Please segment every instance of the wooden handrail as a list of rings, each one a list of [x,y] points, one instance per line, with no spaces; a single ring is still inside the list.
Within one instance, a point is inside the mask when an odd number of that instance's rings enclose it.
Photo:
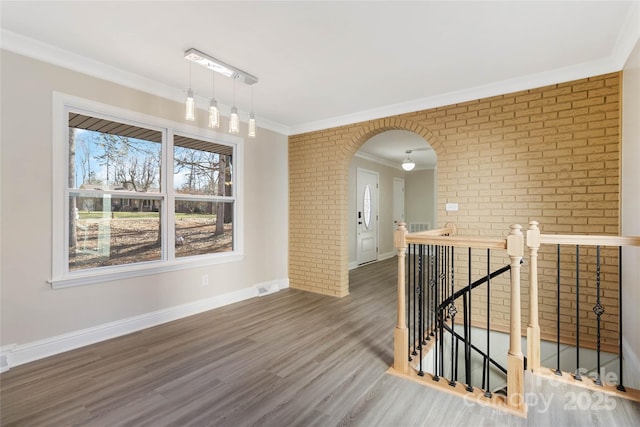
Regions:
[[[624,236],[602,235],[566,235],[544,234],[539,234],[539,244],[560,244],[602,246],[640,246],[640,236]]]
[[[410,233],[410,236],[422,235],[433,236],[456,235],[456,228],[450,224],[448,224],[443,228],[435,229],[420,231],[421,232]]]
[[[507,240],[503,238],[489,238],[474,236],[444,236],[426,235],[419,233],[413,233],[406,236],[406,243],[411,244],[436,245],[470,248],[476,249],[495,249],[502,250],[507,249]]]

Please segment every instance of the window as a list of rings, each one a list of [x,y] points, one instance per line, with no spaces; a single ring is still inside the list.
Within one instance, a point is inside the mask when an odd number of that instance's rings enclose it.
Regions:
[[[232,165],[233,155],[231,147],[217,144],[213,144],[177,135],[174,139],[173,171],[174,175],[175,207],[176,257],[233,251],[233,187],[232,183],[233,171]]]
[[[68,113],[68,193],[70,218],[68,230],[68,271],[77,271],[124,264],[132,264],[163,259],[162,246],[162,226],[159,213],[166,199],[160,184],[160,173],[162,161],[162,132],[72,112]]]
[[[237,180],[238,137],[219,135],[150,117],[102,106],[94,110],[63,100],[56,110],[54,101],[54,116],[65,121],[54,134],[54,195],[64,193],[63,202],[54,198],[54,223],[63,223],[64,227],[54,227],[54,267],[52,283],[54,287],[70,286],[187,267],[239,259]]]

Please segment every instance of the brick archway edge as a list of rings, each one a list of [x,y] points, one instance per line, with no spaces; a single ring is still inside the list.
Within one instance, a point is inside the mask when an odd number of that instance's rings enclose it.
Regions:
[[[348,172],[349,164],[353,156],[364,143],[377,134],[391,130],[406,130],[416,133],[429,142],[439,156],[442,145],[429,129],[413,121],[399,117],[381,119],[305,134],[289,137],[289,192],[290,196],[289,277],[291,287],[340,297],[349,295],[348,270],[348,234],[347,226]]]

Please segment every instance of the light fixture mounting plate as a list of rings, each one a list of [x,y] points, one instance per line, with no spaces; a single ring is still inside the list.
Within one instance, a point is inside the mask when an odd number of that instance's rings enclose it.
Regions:
[[[184,52],[184,58],[225,76],[242,82],[248,85],[254,84],[258,82],[258,78],[244,71],[232,66],[209,55],[194,48],[190,48]]]

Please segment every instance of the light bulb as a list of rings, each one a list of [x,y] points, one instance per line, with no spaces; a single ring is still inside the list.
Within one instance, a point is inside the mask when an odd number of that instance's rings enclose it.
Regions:
[[[217,102],[216,100],[212,98],[210,103],[209,110],[209,115],[208,126],[212,128],[219,128],[220,124],[220,114],[219,110],[217,106]]]
[[[256,136],[256,127],[255,114],[251,111],[248,126],[248,137],[251,138],[255,138]]]
[[[239,118],[237,110],[238,109],[234,106],[231,110],[231,112],[229,122],[229,133],[234,134],[238,134],[239,132]]]
[[[194,121],[195,119],[196,109],[193,91],[189,88],[187,96],[185,103],[186,109],[185,119],[189,121]]]

